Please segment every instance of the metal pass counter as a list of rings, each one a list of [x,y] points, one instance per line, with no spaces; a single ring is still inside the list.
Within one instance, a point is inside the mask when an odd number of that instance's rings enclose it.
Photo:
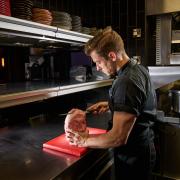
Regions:
[[[54,121],[50,123],[48,122],[40,122],[33,125],[32,123],[20,126],[15,127],[9,127],[1,128],[0,137],[0,167],[1,171],[0,175],[0,179],[5,180],[38,180],[61,179],[95,179],[99,177],[99,179],[104,179],[104,176],[110,175],[112,166],[112,160],[110,151],[107,149],[89,149],[87,153],[81,157],[74,156],[56,151],[45,149],[42,148],[42,144],[47,141],[63,133],[64,133],[63,125],[65,119],[59,118]],[[93,127],[102,128],[106,129],[106,123],[105,119],[109,120],[108,119],[109,115],[107,114],[103,117],[91,117],[94,115],[88,115],[88,126]]]

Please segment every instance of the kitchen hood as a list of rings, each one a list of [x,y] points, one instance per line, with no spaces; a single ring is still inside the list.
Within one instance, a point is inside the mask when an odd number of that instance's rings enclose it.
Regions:
[[[151,79],[153,83],[154,88],[157,89],[162,87],[166,85],[175,81],[180,80],[180,66],[148,66],[149,74],[150,72]]]

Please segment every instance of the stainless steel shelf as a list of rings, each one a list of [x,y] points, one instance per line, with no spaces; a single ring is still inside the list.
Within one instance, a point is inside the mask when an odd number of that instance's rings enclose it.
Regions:
[[[23,44],[23,40],[28,45],[27,40],[28,38],[29,45],[36,43],[46,42],[46,40],[48,44],[49,42],[53,44],[58,42],[62,43],[66,43],[74,45],[81,45],[89,40],[92,36],[63,29],[52,26],[45,25],[38,23],[20,19],[18,18],[10,17],[2,15],[0,15],[0,36],[1,44],[5,44],[9,42],[10,45],[13,41],[15,46],[19,41]]]
[[[81,33],[76,32],[74,31],[70,31],[59,28],[58,28],[56,33],[56,37],[58,41],[60,38],[61,42],[62,40],[65,41],[69,41],[67,42],[75,44],[78,43],[85,43],[90,39],[93,37],[93,36]]]
[[[10,107],[12,106],[24,104],[32,102],[39,101],[53,97],[57,96],[57,95],[59,88],[60,87],[53,87],[51,88],[45,89],[41,89],[29,91],[23,92],[13,93],[2,95],[0,95],[0,108]]]
[[[53,45],[53,43],[67,43],[73,45],[82,45],[94,36],[92,36],[76,32],[66,30],[59,28],[38,23],[7,16],[0,15],[0,44],[3,45],[17,46],[15,45],[30,46],[36,44],[45,43]],[[111,84],[112,80],[98,81],[67,85],[62,86],[58,84],[49,84],[43,85],[45,84],[37,85],[24,83],[24,84],[19,85],[16,82],[15,85],[9,87],[5,85],[0,85],[0,108],[3,108],[22,104],[36,101],[40,101],[48,98],[53,97],[64,95],[70,93],[78,92],[82,91],[96,88],[106,86]]]
[[[79,92],[87,90],[94,89],[106,86],[110,86],[112,83],[113,79],[107,79],[109,80],[105,80],[90,82],[77,84],[64,86],[60,86],[60,90],[58,92],[58,96],[62,95],[69,94],[77,92]]]
[[[54,97],[65,95],[67,94],[79,92],[92,89],[108,86],[112,84],[112,79],[107,79],[109,80],[104,80],[98,81],[88,82],[70,85],[62,85],[64,86],[58,85],[59,86],[55,85],[50,87],[45,88],[45,85],[39,86],[40,87],[33,90],[28,90],[28,89],[25,91],[16,92],[12,90],[5,87],[4,89],[7,93],[3,93],[0,90],[0,108],[4,108],[22,104],[38,101],[41,101],[49,98]],[[18,87],[17,85],[16,91],[17,91]],[[12,93],[8,93],[9,90]],[[22,89],[22,86],[19,88]]]
[[[18,86],[15,84],[13,88],[4,87],[4,88],[0,87],[0,108],[10,107],[11,106],[23,104],[32,102],[44,100],[50,98],[78,92],[94,89],[111,85],[113,80],[111,79],[107,79],[105,80],[93,81],[89,82],[73,83],[60,84],[62,83],[56,84],[51,83],[49,84],[40,84],[39,86],[35,85],[37,87],[33,88],[35,84],[28,84],[28,89],[27,87],[21,87],[18,91]],[[148,67],[149,69],[150,75],[155,89],[157,89],[172,82],[180,79],[180,66],[170,67],[159,67],[155,66],[157,67]],[[25,82],[24,85],[25,86]]]

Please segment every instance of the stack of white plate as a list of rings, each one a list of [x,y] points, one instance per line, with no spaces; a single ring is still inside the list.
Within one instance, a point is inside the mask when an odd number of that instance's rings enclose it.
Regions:
[[[92,27],[91,29],[90,27],[90,33],[91,35],[95,35],[97,33],[98,29],[96,27]]]
[[[70,14],[66,13],[68,12],[53,11],[52,12],[53,20],[52,25],[54,26],[68,30],[71,30],[72,28],[71,20],[72,21]]]
[[[90,34],[91,33],[91,29],[87,27],[82,27],[82,31],[81,32],[85,34]]]
[[[73,16],[72,14],[71,18],[72,16],[72,31],[81,32],[82,30],[82,28],[81,17],[77,16]]]

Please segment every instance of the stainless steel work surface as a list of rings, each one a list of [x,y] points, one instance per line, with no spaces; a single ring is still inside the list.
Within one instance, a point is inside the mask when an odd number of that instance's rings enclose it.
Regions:
[[[2,129],[0,135],[0,169],[1,167],[0,179],[6,179],[10,180],[21,179],[51,179],[58,175],[65,169],[79,159],[78,157],[68,155],[64,154],[58,153],[58,155],[54,155],[43,150],[42,147],[42,143],[52,138],[57,136],[63,132],[61,126],[54,125],[50,125],[39,128],[30,128],[26,127],[22,128]]]
[[[50,123],[48,122],[39,122],[39,125],[36,121],[34,124],[31,122],[27,125],[23,125],[15,127],[8,127],[0,129],[0,167],[1,171],[0,175],[0,179],[5,180],[49,180],[61,175],[63,173],[68,169],[77,164],[85,158],[86,165],[88,161],[88,158],[92,159],[92,153],[97,154],[102,150],[94,150],[90,149],[86,154],[81,157],[78,157],[54,151],[43,150],[42,145],[45,142],[63,133],[64,131],[63,127],[64,123],[64,119],[60,118],[55,121]],[[93,115],[90,115],[91,117],[88,117],[89,121],[88,126],[94,127],[105,128],[106,122],[102,120],[103,116],[102,115],[99,119],[98,116],[92,117]],[[105,115],[104,118],[108,120],[109,115]],[[97,158],[93,160],[94,162]]]

